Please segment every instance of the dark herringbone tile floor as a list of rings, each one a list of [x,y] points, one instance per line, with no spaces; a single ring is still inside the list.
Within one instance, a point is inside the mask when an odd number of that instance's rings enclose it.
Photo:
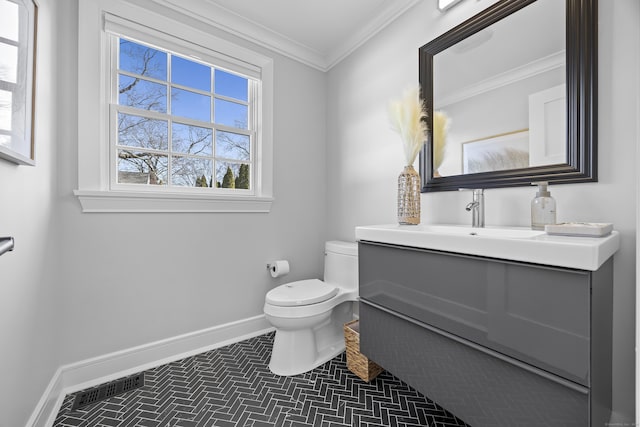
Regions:
[[[102,426],[123,427],[128,426],[171,427],[230,426],[263,427],[269,426],[286,427],[419,426],[442,427],[467,425],[387,372],[383,372],[378,378],[367,384],[347,370],[344,354],[306,374],[289,377],[279,377],[269,372],[268,365],[273,337],[270,333],[145,371],[145,386],[74,411],[71,410],[75,395],[66,396],[53,427]]]

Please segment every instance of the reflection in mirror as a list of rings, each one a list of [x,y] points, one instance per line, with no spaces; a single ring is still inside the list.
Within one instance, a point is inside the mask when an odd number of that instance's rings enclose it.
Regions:
[[[428,117],[429,133],[427,143],[420,156],[423,191],[454,190],[460,188],[483,188],[526,185],[533,181],[572,182],[596,181],[597,91],[597,0],[500,0],[478,14],[420,48],[420,81]]]
[[[433,61],[435,121],[442,121],[433,125],[446,128],[446,132],[434,132],[434,145],[444,147],[441,165],[434,161],[434,174],[444,176],[522,168],[566,162],[566,121],[565,94],[566,90],[565,43],[565,3],[557,0],[539,0],[529,6],[455,44],[434,56]]]

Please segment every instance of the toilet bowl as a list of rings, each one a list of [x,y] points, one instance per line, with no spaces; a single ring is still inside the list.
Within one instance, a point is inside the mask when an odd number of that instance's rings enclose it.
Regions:
[[[268,292],[265,299],[264,312],[266,318],[276,330],[269,368],[274,374],[286,376],[300,374],[311,370],[333,358],[344,351],[343,324],[353,319],[353,303],[358,298],[358,275],[357,244],[352,242],[330,241],[325,243],[324,281],[316,279],[302,280],[281,285]]]

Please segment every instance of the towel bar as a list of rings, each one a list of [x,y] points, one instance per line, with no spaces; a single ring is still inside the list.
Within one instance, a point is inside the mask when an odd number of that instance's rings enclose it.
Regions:
[[[14,247],[14,238],[12,237],[0,237],[0,255],[1,255],[8,251],[13,251]]]

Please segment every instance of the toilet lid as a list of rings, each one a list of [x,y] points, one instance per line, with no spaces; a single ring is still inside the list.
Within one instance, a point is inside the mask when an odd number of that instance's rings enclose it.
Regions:
[[[338,287],[330,285],[317,279],[309,279],[281,285],[268,292],[266,296],[266,302],[273,305],[280,306],[297,306],[308,305],[328,300],[338,293]]]

